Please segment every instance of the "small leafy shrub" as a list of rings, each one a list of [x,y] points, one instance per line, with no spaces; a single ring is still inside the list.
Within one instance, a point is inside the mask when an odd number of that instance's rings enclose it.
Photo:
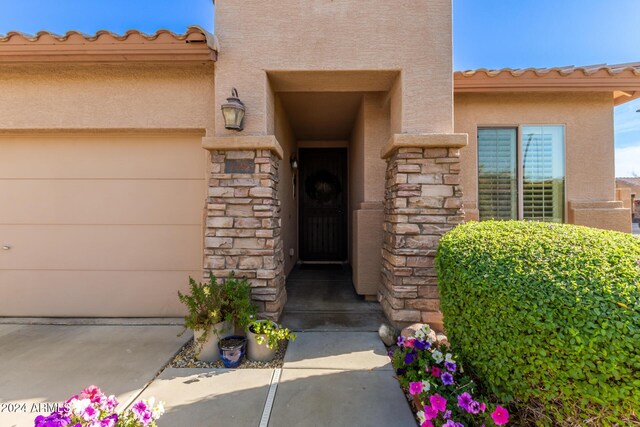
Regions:
[[[564,422],[568,425],[618,425],[637,421],[640,405],[640,241],[631,235],[577,226],[515,221],[486,221],[481,223],[471,222],[457,227],[442,237],[436,259],[444,324],[449,338],[467,365],[489,390],[502,399],[543,406],[543,414],[534,422],[544,424]]]
[[[120,415],[115,411],[119,401],[112,395],[107,396],[97,387],[93,385],[86,388],[66,401],[59,409],[47,416],[39,416],[35,418],[34,427],[153,427],[157,426],[156,422],[164,413],[164,406],[162,402],[155,402],[154,398],[138,401]]]
[[[297,336],[287,328],[285,328],[278,324],[270,320],[254,320],[249,325],[249,329],[252,333],[257,334],[256,341],[260,346],[266,342],[268,348],[273,349],[277,347],[279,341],[286,340],[294,341]]]
[[[491,412],[488,404],[478,397],[476,386],[472,379],[464,373],[463,368],[445,346],[436,346],[429,336],[429,328],[426,326],[416,332],[414,337],[399,336],[396,350],[389,354],[400,384],[414,399],[414,404],[418,409],[417,416],[422,427],[457,427],[506,425],[509,420],[508,410],[496,404]]]
[[[197,343],[200,349],[208,337],[209,331],[213,330],[217,335],[218,331],[213,326],[225,320],[245,330],[256,311],[256,307],[252,304],[250,294],[250,283],[245,279],[239,279],[230,274],[223,283],[219,284],[216,278],[211,273],[208,282],[199,283],[190,277],[189,282],[190,293],[184,294],[178,291],[179,300],[187,307],[188,312],[184,319],[184,329],[199,330],[204,331]]]

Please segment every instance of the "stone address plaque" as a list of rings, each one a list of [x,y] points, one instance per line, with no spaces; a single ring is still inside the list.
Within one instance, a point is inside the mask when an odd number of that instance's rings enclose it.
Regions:
[[[230,174],[253,174],[255,171],[255,163],[253,159],[226,159],[225,162],[225,173]]]

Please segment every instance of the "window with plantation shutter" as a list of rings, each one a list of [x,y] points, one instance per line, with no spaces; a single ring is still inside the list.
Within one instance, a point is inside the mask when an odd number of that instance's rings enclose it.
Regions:
[[[562,223],[564,219],[565,209],[564,126],[539,125],[535,126],[526,125],[519,128],[489,127],[478,129],[478,206],[480,220],[497,219],[521,219]]]
[[[516,138],[517,128],[480,128],[478,132],[478,168],[479,172],[478,181],[479,210],[480,220],[495,219],[517,219],[518,215],[517,208],[518,204],[517,193],[517,162]]]
[[[564,219],[564,129],[560,126],[523,126],[522,131],[523,187],[523,219],[561,223]]]

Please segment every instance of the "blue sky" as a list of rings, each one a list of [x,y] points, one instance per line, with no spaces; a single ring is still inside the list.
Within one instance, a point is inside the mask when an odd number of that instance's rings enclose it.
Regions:
[[[619,63],[640,61],[640,0],[522,0],[518,1],[496,0],[454,0],[454,65],[456,70],[484,67],[489,68],[512,67],[582,65],[601,63]],[[161,27],[182,33],[188,25],[197,24],[213,31],[213,6],[211,0],[24,0],[18,1],[0,0],[0,33],[16,30],[31,34],[44,29],[59,33],[72,29],[88,33],[103,29],[121,33],[132,28],[152,33]],[[640,175],[640,112],[640,100],[615,108],[616,137],[616,172],[618,176]]]

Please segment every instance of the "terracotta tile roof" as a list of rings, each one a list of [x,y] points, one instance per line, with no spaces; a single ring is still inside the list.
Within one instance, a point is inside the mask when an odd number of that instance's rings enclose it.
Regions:
[[[619,177],[621,178],[616,178],[616,182],[623,185],[628,185],[632,187],[640,187],[640,177]]]
[[[555,92],[571,91],[604,92],[613,93],[614,104],[618,105],[640,97],[640,62],[613,65],[599,64],[584,66],[570,66],[547,68],[532,68],[516,69],[506,68],[494,70],[481,68],[473,70],[454,72],[454,89],[455,93],[488,92],[536,92],[540,91]]]
[[[130,30],[121,35],[105,30],[101,30],[91,35],[75,31],[69,31],[62,36],[45,30],[33,35],[12,31],[0,36],[0,62],[69,62],[162,61],[188,60],[197,61],[215,60],[219,49],[216,36],[197,26],[190,26],[185,33],[179,34],[163,29],[159,30],[152,34],[146,34],[136,30]]]
[[[593,75],[599,72],[604,71],[610,75],[616,75],[628,71],[640,77],[640,62],[632,62],[634,63],[617,64],[613,65],[603,64],[599,64],[584,66],[570,66],[546,68],[527,68],[519,69],[505,68],[492,70],[483,68],[456,72],[456,76],[465,77],[473,77],[479,74],[483,74],[489,77],[494,77],[507,74],[513,77],[519,77],[528,74],[538,76],[543,76],[549,74],[556,74],[560,76],[568,76],[577,73],[587,76]]]

